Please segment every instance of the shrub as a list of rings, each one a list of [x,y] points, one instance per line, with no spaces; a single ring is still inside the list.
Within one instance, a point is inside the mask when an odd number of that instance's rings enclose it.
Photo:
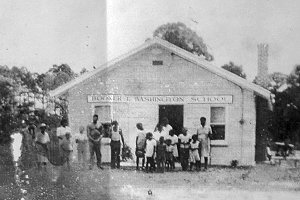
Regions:
[[[231,162],[231,166],[232,168],[236,168],[238,165],[238,160],[232,160]]]
[[[122,150],[122,156],[121,154],[122,158],[122,161],[128,161],[126,160],[131,159],[132,161],[133,157],[133,156],[131,148],[129,146],[125,145]]]

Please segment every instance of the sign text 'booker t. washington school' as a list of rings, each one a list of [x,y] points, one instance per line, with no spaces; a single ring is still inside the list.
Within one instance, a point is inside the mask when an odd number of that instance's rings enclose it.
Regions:
[[[101,95],[88,95],[86,100],[90,103],[144,103],[165,104],[219,104],[231,104],[233,100],[232,95],[226,95],[204,96],[206,95],[200,96],[169,96],[157,95],[151,96],[145,95],[147,96],[137,95],[128,95],[105,94]]]

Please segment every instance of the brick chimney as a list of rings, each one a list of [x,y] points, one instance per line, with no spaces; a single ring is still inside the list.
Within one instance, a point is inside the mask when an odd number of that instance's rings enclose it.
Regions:
[[[267,88],[270,81],[269,82],[268,69],[268,50],[269,48],[268,44],[264,43],[262,43],[257,45],[258,49],[258,71],[257,75],[255,79],[255,83],[265,88]]]

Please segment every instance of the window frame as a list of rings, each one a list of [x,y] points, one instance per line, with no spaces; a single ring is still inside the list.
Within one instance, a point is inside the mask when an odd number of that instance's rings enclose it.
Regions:
[[[96,114],[96,109],[97,111],[96,107],[109,107],[109,111],[110,119],[114,119],[112,118],[113,116],[112,117],[113,113],[113,110],[112,112],[113,106],[111,104],[107,103],[102,103],[100,104],[94,104],[93,107],[93,114]],[[107,121],[101,121],[100,116],[98,118],[98,123],[102,123]]]
[[[225,131],[224,135],[225,139],[223,140],[211,140],[211,145],[214,146],[228,146],[227,140],[228,142],[228,137],[227,132],[228,134],[228,128],[227,124],[228,120],[228,105],[220,104],[214,104],[216,105],[211,105],[209,111],[209,120],[211,128],[212,126],[213,125],[224,125],[225,127]],[[212,112],[212,108],[217,108],[219,107],[224,108],[225,116],[224,122],[222,123],[213,123],[211,122]]]

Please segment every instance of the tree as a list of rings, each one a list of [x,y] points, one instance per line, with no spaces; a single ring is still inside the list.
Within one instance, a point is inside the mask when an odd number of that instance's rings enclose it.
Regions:
[[[48,73],[49,72],[52,72],[54,74],[60,74],[62,72],[68,75],[68,77],[70,77],[72,79],[76,77],[77,76],[76,74],[71,68],[68,64],[62,64],[60,65],[53,65],[53,67],[49,69]]]
[[[289,86],[283,91],[277,91],[276,89],[273,91],[275,95],[274,112],[273,126],[276,127],[274,133],[274,138],[277,140],[283,140],[287,138],[291,139],[292,143],[296,144],[297,147],[300,148],[300,65],[297,65],[294,69],[289,76],[280,75],[281,78],[275,80],[279,81],[279,85],[286,81]]]
[[[14,107],[16,103],[14,96],[14,90],[16,85],[15,85],[13,80],[4,76],[0,75],[0,144],[9,140],[9,137],[12,127],[14,127],[15,123],[14,111]]]
[[[154,37],[159,37],[183,49],[199,56],[204,56],[206,60],[211,61],[214,59],[212,55],[208,52],[207,47],[207,45],[206,45],[201,37],[197,35],[197,33],[193,31],[184,24],[180,22],[176,22],[178,23],[168,23],[160,26],[154,31],[153,36]]]
[[[278,72],[275,72],[271,74],[270,73],[269,78],[271,82],[270,84],[271,86],[271,91],[277,90],[278,89],[285,84],[287,84],[288,75]]]
[[[53,90],[62,85],[77,77],[77,74],[73,71],[69,65],[65,64],[60,64],[62,65],[53,65],[53,67],[49,69],[46,73],[41,74],[37,76],[37,80],[36,80],[38,84],[41,89],[47,92],[51,90]]]
[[[243,67],[241,66],[239,66],[230,61],[229,64],[226,64],[222,66],[222,68],[239,76],[245,79],[246,79],[246,75],[243,71]]]
[[[83,67],[80,72],[80,76],[81,75],[85,73],[90,72],[84,67]]]
[[[62,65],[55,65],[51,68],[45,73],[37,75],[37,77],[36,81],[39,86],[42,90],[43,98],[48,95],[48,92],[55,89],[60,86],[72,80],[78,76],[71,68],[69,65],[65,64],[60,64]],[[54,108],[56,111],[57,107],[60,111],[60,112],[63,117],[67,118],[68,108],[68,103],[66,98],[62,96],[55,100],[51,100],[51,103],[54,104]],[[43,104],[46,103],[47,102],[43,102]]]

